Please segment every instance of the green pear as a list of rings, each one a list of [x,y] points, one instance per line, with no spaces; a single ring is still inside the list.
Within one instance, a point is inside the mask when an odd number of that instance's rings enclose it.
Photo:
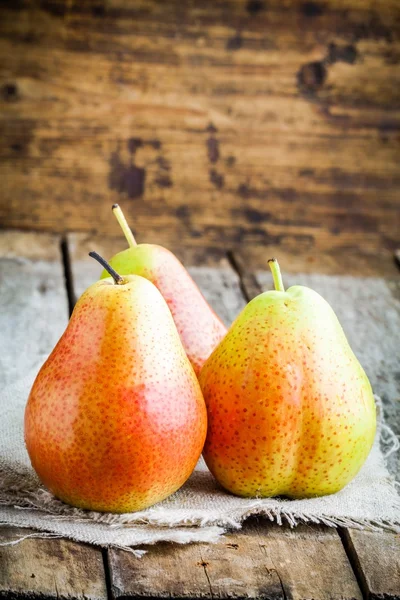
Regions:
[[[269,262],[274,278],[275,290],[260,294],[247,305],[232,325],[227,335],[204,364],[199,377],[208,412],[208,431],[203,454],[208,467],[223,487],[235,494],[250,497],[268,497],[282,495],[292,498],[320,496],[337,492],[352,480],[365,461],[372,447],[376,428],[376,411],[371,385],[362,367],[353,353],[337,318],[330,306],[318,293],[306,287],[294,286],[284,291],[278,263],[274,258]]]
[[[155,244],[137,244],[135,239],[118,204],[114,204],[112,210],[119,223],[129,244],[129,248],[117,254],[109,260],[110,265],[122,275],[135,274],[149,279],[159,290],[168,304],[183,345],[190,361],[197,375],[212,351],[225,335],[228,330],[209,305],[188,272],[174,254],[165,248]],[[103,271],[102,277],[108,277],[107,271]]]
[[[60,499],[74,506],[97,511],[129,512],[143,509],[161,500],[177,490],[191,474],[201,453],[206,433],[206,409],[197,378],[183,348],[169,309],[157,288],[149,281],[137,275],[121,277],[94,253],[90,253],[106,266],[112,277],[98,281],[87,289],[77,303],[66,330],[36,378],[27,403],[25,414],[25,441],[32,464],[42,482]]]

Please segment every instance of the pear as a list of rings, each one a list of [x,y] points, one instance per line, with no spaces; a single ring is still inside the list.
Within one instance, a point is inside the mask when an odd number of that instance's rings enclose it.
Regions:
[[[174,254],[162,246],[151,244],[137,244],[134,237],[118,204],[113,204],[113,211],[120,225],[129,244],[129,248],[117,254],[109,261],[110,265],[122,275],[135,274],[149,279],[159,290],[168,304],[187,355],[197,374],[212,351],[225,335],[227,331],[225,326],[209,305],[188,272]],[[104,271],[101,277],[108,277],[108,272]]]
[[[208,467],[222,486],[236,495],[251,497],[268,497],[283,495],[293,499],[336,493],[352,480],[366,460],[373,443],[376,427],[376,413],[373,395],[368,378],[352,351],[337,318],[328,303],[316,292],[304,286],[294,286],[284,291],[278,263],[274,258],[270,262],[276,290],[260,294],[249,303],[233,323],[226,336],[203,366],[199,378],[208,411],[208,431],[203,454]]]
[[[162,500],[177,490],[191,474],[201,453],[206,433],[207,419],[205,405],[197,378],[183,348],[168,306],[155,286],[144,278],[136,275],[121,277],[94,253],[90,253],[107,267],[113,278],[100,280],[85,291],[76,305],[66,330],[38,374],[31,391],[25,411],[25,441],[33,467],[44,484],[56,497],[71,505],[86,509],[119,513],[140,510]]]

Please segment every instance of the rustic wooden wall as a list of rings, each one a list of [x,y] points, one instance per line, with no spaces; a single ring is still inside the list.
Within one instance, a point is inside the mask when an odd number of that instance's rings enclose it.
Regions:
[[[396,0],[228,0],[12,0],[0,3],[0,218],[2,227],[54,231],[87,231],[114,236],[119,232],[110,210],[111,203],[120,201],[139,239],[227,249],[245,247],[261,259],[272,251],[314,262],[320,270],[336,271],[351,254],[356,272],[358,262],[388,273],[394,269],[393,252],[399,244],[400,150],[400,2]]]

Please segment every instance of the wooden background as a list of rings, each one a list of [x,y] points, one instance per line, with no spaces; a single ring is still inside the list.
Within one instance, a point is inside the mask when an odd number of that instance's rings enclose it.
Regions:
[[[118,237],[119,228],[110,211],[111,203],[119,201],[140,241],[214,249],[215,254],[238,248],[262,267],[273,252],[282,259],[284,269],[391,275],[396,272],[393,254],[400,244],[400,2],[396,0],[204,0],[0,0],[0,217],[1,227],[64,233],[70,231]]]

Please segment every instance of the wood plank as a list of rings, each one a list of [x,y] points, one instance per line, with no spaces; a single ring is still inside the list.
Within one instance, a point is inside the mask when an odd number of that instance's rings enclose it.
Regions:
[[[0,19],[0,176],[3,184],[0,217],[5,226],[62,232],[77,230],[117,236],[117,227],[109,212],[109,202],[120,201],[135,229],[170,247],[175,243],[231,249],[249,246],[260,261],[267,246],[286,255],[288,262],[330,273],[340,273],[348,255],[348,272],[393,273],[393,252],[398,246],[399,215],[400,41],[400,6],[395,0],[368,0],[259,1],[241,0],[198,4],[176,0],[167,3],[118,0],[75,3],[63,0],[35,4],[22,0],[17,3],[2,3]]]
[[[113,598],[147,597],[158,598],[172,597],[183,598],[256,598],[305,600],[309,598],[328,599],[361,599],[362,595],[337,532],[333,529],[301,526],[293,530],[253,519],[245,524],[241,532],[228,534],[216,544],[195,544],[188,546],[172,546],[164,544],[148,548],[148,553],[139,561],[126,552],[112,549],[108,552]]]
[[[106,600],[107,595],[102,554],[101,550],[83,544],[79,544],[63,539],[41,539],[33,538],[24,540],[12,546],[0,546],[0,598],[13,598],[30,599],[34,598],[49,599]],[[0,539],[2,543],[15,541],[24,536],[35,534],[34,530],[10,528],[2,526],[0,530]]]
[[[245,535],[229,534],[218,544],[204,544],[176,545],[160,544],[149,549],[148,553],[139,561],[134,559],[126,552],[110,549],[108,553],[111,578],[112,597],[116,599],[133,597],[142,598],[238,598],[283,599],[284,595],[279,576],[272,561],[266,556],[260,547],[257,532],[248,531]]]
[[[239,277],[232,268],[224,254],[219,253],[209,254],[204,250],[200,253],[195,249],[191,248],[186,249],[181,247],[177,254],[187,267],[191,275],[212,307],[216,310],[228,326],[245,305],[245,301],[241,293]],[[98,279],[102,270],[96,262],[88,256],[88,252],[94,249],[102,255],[109,258],[126,247],[126,242],[121,238],[111,240],[84,234],[69,234],[67,237],[75,297],[79,297],[86,288]],[[203,263],[203,254],[206,262],[215,266],[199,266],[199,262]]]
[[[383,533],[379,534],[355,530],[346,530],[344,534],[344,541],[351,560],[360,575],[360,582],[365,596],[370,600],[400,600],[400,536],[389,533]]]
[[[260,542],[267,556],[271,558],[278,573],[287,597],[296,600],[302,600],[313,598],[334,600],[348,598],[361,599],[362,595],[342,544],[336,529],[322,526],[300,525],[293,529],[267,524],[258,527]]]
[[[315,273],[329,275],[347,275],[357,277],[381,277],[392,279],[398,277],[399,270],[394,257],[391,251],[385,251],[380,245],[370,244],[368,236],[365,232],[354,233],[353,241],[350,240],[351,234],[345,245],[336,239],[325,238],[318,248],[314,244],[295,234],[289,234],[277,243],[272,241],[261,244],[252,244],[242,245],[233,250],[242,256],[242,260],[253,271],[268,270],[268,259],[272,257],[278,258],[282,268],[285,272],[294,274],[299,273],[311,274]],[[354,246],[359,244],[359,250]]]
[[[28,233],[0,231],[0,329],[3,350],[0,354],[0,385],[4,385],[23,375],[32,367],[39,364],[53,348],[64,330],[68,320],[68,309],[60,250],[60,237],[47,234]]]

